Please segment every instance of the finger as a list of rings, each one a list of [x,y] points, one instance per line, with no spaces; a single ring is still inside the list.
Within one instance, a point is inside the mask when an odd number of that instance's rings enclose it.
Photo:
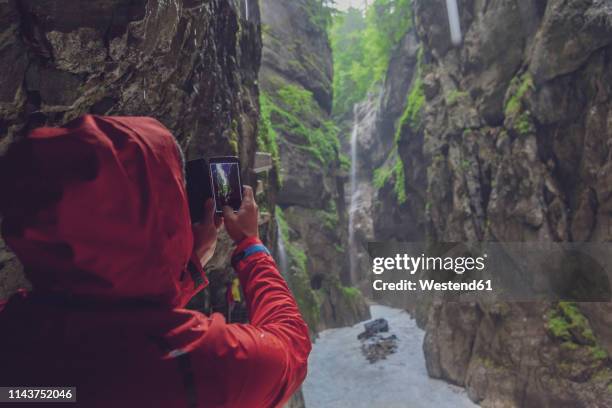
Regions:
[[[233,210],[230,206],[224,206],[223,209],[223,214],[225,222],[229,221],[231,222],[235,222],[237,217]]]
[[[243,187],[243,202],[245,201],[250,202],[254,202],[254,195],[252,187],[246,185],[244,186]]]
[[[214,223],[217,230],[220,228],[223,223],[223,217],[219,216],[220,215],[215,215],[214,218]]]

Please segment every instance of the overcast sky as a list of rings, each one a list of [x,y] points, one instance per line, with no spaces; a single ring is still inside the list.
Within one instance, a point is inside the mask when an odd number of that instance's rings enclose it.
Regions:
[[[336,0],[336,7],[340,10],[346,10],[350,7],[363,8],[364,4],[364,0]]]

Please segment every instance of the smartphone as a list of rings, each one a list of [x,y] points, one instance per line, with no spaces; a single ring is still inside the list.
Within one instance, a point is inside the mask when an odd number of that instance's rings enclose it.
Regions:
[[[205,201],[213,197],[210,181],[210,171],[207,159],[201,158],[199,159],[191,160],[187,162],[185,167],[186,179],[186,187],[187,191],[189,208],[192,224],[195,224],[203,221],[204,213],[204,205]]]
[[[241,205],[243,197],[242,192],[243,188],[240,175],[240,165],[238,157],[232,156],[225,156],[221,157],[213,157],[209,159],[210,183],[215,202],[215,213],[222,214],[224,205],[232,208],[234,212],[238,211]]]

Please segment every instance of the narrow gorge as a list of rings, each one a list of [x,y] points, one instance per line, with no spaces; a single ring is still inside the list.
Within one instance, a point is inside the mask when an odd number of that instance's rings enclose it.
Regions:
[[[359,353],[356,324],[384,314],[398,325],[400,352],[391,360],[366,365],[368,373],[388,371],[395,376],[434,393],[413,406],[554,407],[612,407],[612,302],[523,302],[449,301],[443,293],[428,297],[373,292],[368,242],[611,242],[612,237],[612,3],[607,0],[457,0],[459,43],[450,29],[448,6],[455,0],[373,0],[369,1],[285,0],[108,0],[102,1],[0,0],[0,154],[34,127],[62,125],[85,113],[155,117],[173,132],[188,159],[218,155],[238,155],[246,183],[255,187],[260,211],[260,236],[272,253],[307,322],[317,355],[304,389],[319,401],[331,401],[322,393],[349,392],[333,381],[335,376],[358,377],[364,390],[397,396],[384,386],[399,387],[399,382],[373,385],[368,376],[332,371],[341,362],[348,370],[363,367],[342,352]],[[247,321],[247,317],[230,313],[225,292],[235,277],[229,262],[232,244],[224,233],[206,270],[211,286],[192,300],[190,307],[207,313],[222,312],[231,321]],[[16,258],[0,239],[0,300],[29,287]],[[299,390],[287,407],[315,407]],[[256,165],[259,156],[272,160],[264,171]],[[367,406],[359,397],[347,398],[354,407]]]

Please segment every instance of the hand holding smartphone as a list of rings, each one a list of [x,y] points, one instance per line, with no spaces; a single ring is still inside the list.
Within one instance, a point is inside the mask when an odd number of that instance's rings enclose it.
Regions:
[[[208,159],[198,159],[187,162],[186,167],[186,180],[192,224],[202,222],[204,215],[204,203],[209,198],[214,198],[216,215],[223,215],[223,206],[230,206],[235,213],[239,210],[243,200],[243,188],[240,176],[241,172],[239,160],[236,156],[221,156]]]
[[[235,212],[239,211],[243,197],[243,188],[240,176],[240,169],[239,158],[232,156],[225,156],[223,157],[214,157],[209,160],[211,183],[212,190],[215,202],[215,212],[220,215],[223,214],[223,208],[228,205]]]

